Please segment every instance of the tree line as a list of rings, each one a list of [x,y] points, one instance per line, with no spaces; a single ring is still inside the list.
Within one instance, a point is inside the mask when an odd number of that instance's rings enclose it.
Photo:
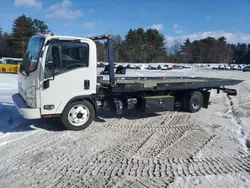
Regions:
[[[31,36],[42,32],[46,33],[50,32],[49,28],[48,27],[45,23],[46,22],[37,19],[33,19],[24,15],[21,15],[14,20],[12,26],[12,31],[9,33],[3,31],[3,28],[0,27],[0,57],[21,57],[25,54],[25,50],[27,46],[28,41]]]
[[[226,43],[226,37],[221,37],[217,39],[212,37],[208,37],[200,40],[196,40],[192,42],[188,39],[182,44],[176,42],[171,48],[167,48],[166,42],[168,39],[163,36],[158,30],[138,28],[139,29],[130,29],[124,37],[117,35],[113,35],[113,45],[115,62],[146,63],[163,62],[186,63],[234,63],[241,64],[239,63],[250,64],[250,44],[243,43],[233,44]],[[44,21],[32,18],[25,15],[21,15],[14,20],[12,25],[12,29],[10,33],[4,32],[0,25],[0,57],[23,57],[27,44],[28,40],[32,35],[40,33],[49,33],[50,31],[48,25],[46,25]],[[106,42],[96,42],[97,48],[97,57],[98,61],[107,61],[108,53],[107,49],[108,47]]]
[[[175,52],[168,56],[168,61],[172,62],[193,63],[216,63],[239,64],[250,64],[250,44],[241,43],[235,44],[228,44],[225,37],[221,37],[217,39],[212,37],[208,37],[200,40],[196,40],[192,42],[188,39],[182,44],[175,44],[171,49]]]
[[[231,44],[227,43],[225,37],[221,37],[217,39],[212,37],[208,37],[200,40],[196,40],[192,42],[188,39],[182,44],[175,42],[175,44],[169,48],[166,48],[166,42],[168,39],[166,38],[156,30],[151,29],[147,29],[146,31],[141,28],[134,30],[130,29],[123,40],[119,34],[114,37],[113,45],[115,57],[116,62],[144,63],[164,62],[183,63],[215,63],[238,64],[250,64],[250,44],[242,43],[235,44]],[[103,43],[98,43],[97,48],[99,53],[98,58],[99,61],[107,61],[106,56],[105,50],[107,50],[107,44]]]

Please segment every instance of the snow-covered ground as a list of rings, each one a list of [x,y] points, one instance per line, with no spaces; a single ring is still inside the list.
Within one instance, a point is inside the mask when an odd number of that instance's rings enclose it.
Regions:
[[[0,74],[0,187],[123,187],[210,187],[250,187],[250,166],[249,145],[246,140],[250,140],[250,73],[234,71],[190,70],[166,71],[142,71],[128,70],[127,76],[194,76],[217,77],[239,79],[246,80],[235,87],[238,91],[238,96],[228,97],[223,93],[217,94],[214,90],[211,95],[211,104],[208,109],[203,109],[195,114],[176,112],[166,112],[150,117],[131,117],[117,118],[110,113],[100,112],[98,117],[93,124],[84,131],[74,132],[65,130],[57,120],[37,121],[31,121],[25,120],[20,116],[15,108],[11,99],[11,94],[17,92],[17,75]]]

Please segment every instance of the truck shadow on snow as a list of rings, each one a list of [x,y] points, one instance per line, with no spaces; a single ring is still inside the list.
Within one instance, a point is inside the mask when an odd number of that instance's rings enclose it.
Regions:
[[[143,114],[145,113],[132,112],[134,111],[125,113],[123,115],[119,115],[115,114],[116,113],[108,110],[99,110],[97,114],[97,118],[93,121],[98,122],[105,122],[105,119],[115,118],[120,119],[122,118],[130,120],[134,120],[144,118],[148,118],[152,117],[161,116],[161,114],[153,113],[147,113]]]
[[[13,103],[4,102],[0,102],[0,133],[17,132],[22,132],[35,130],[39,129],[43,129],[49,131],[64,131],[66,130],[59,120],[55,118],[56,119],[48,119],[28,120],[23,118],[19,113]],[[124,118],[132,120],[136,119],[153,117],[154,116],[159,116],[159,114],[141,114],[127,113],[121,116],[119,116],[112,112],[107,110],[102,110],[98,111],[97,116],[94,121],[95,122],[100,122],[98,123],[106,122],[105,119],[114,118],[121,119],[119,118]]]
[[[64,128],[59,121],[60,120],[55,119],[51,119],[31,120],[27,120],[22,117],[17,110],[13,103],[0,102],[0,133],[17,132],[21,132],[30,131],[38,129],[43,129],[49,131],[61,131],[65,130]]]
[[[39,129],[43,129],[49,131],[64,131],[68,130],[62,125],[58,118],[48,119],[28,120],[23,118],[19,113],[13,103],[4,102],[0,102],[0,133],[17,132],[22,132],[35,130]],[[112,119],[110,118],[119,119],[124,118],[130,120],[134,120],[144,118],[148,118],[152,117],[161,116],[161,114],[155,113],[145,113],[147,114],[131,112],[123,114],[124,115],[117,115],[113,112],[106,109],[104,110],[98,110],[97,115],[97,116],[94,120],[94,122],[103,123],[107,121],[104,119]]]

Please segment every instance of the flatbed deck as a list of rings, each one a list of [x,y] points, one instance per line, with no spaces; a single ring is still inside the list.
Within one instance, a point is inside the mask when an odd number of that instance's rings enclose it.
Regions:
[[[165,90],[179,90],[189,89],[212,88],[216,88],[233,85],[237,85],[237,84],[242,82],[243,80],[226,79],[222,78],[218,78],[198,77],[117,77],[115,80],[115,85],[111,89],[115,92],[123,91],[124,92],[129,91],[152,90],[156,90],[160,91]],[[98,83],[102,86],[110,87],[109,82],[109,80],[105,80],[101,77],[98,78]]]

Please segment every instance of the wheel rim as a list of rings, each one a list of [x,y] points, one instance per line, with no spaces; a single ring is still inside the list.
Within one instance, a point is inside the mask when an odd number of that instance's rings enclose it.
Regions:
[[[89,109],[84,105],[79,105],[81,104],[77,105],[76,105],[71,108],[68,114],[68,119],[71,124],[75,126],[81,126],[86,123],[89,119],[90,114]]]
[[[194,98],[193,96],[191,100],[192,108],[196,110],[200,108],[201,103],[200,102],[200,98],[198,96],[194,96]]]

